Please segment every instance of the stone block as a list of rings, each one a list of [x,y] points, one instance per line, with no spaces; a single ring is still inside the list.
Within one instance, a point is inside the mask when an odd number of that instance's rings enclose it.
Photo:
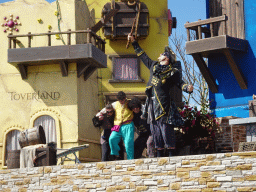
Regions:
[[[177,177],[182,178],[189,178],[189,172],[177,172],[176,175]]]
[[[239,192],[247,192],[251,191],[252,188],[250,187],[238,187],[237,190]]]
[[[170,185],[170,189],[175,190],[179,190],[181,186],[181,183],[179,182],[175,183],[171,183]]]
[[[207,185],[208,188],[215,188],[220,187],[221,183],[217,182],[208,182]]]
[[[137,186],[136,188],[136,192],[146,191],[148,188],[148,186]]]
[[[99,162],[101,163],[97,163],[96,166],[97,169],[102,170],[106,167],[106,163],[105,163]]]
[[[145,160],[139,159],[135,161],[135,164],[136,166],[141,165],[145,162],[143,161]]]
[[[164,165],[168,163],[168,158],[160,158],[158,161],[158,165],[160,166]]]
[[[227,176],[223,177],[218,177],[215,179],[219,182],[226,182],[224,181],[228,182],[226,181],[232,181],[232,176]]]
[[[247,175],[249,176],[245,176],[245,180],[250,181],[256,181],[256,175]]]
[[[168,191],[169,189],[169,187],[159,187],[158,186],[157,191]]]
[[[201,177],[204,178],[210,177],[212,174],[211,172],[201,172]]]

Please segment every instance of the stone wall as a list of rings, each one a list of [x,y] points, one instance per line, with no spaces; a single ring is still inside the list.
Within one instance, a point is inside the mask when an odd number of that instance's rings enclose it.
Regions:
[[[106,192],[121,191],[162,191],[193,192],[209,192],[216,191],[220,192],[237,191],[256,191],[256,152],[245,152],[243,153],[223,153],[207,155],[181,156],[166,158],[158,158],[105,162],[67,165],[33,168],[5,170],[0,170],[0,191],[7,191],[27,192],[32,191],[38,192],[49,191],[58,192],[62,191],[99,192],[108,191]]]
[[[246,127],[242,125],[229,125],[229,120],[232,119],[238,119],[235,117],[224,117],[222,118],[218,118],[218,121],[220,125],[219,130],[219,131],[216,135],[215,143],[216,151],[219,152],[237,152],[239,147],[239,142],[246,142]]]

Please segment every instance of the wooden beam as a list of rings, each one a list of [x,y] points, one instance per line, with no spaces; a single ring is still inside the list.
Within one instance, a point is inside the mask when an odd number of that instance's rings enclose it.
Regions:
[[[84,73],[84,81],[86,81],[92,74],[97,68],[98,67],[88,67]]]
[[[206,64],[204,60],[203,61],[203,57],[199,54],[192,54],[192,55],[200,70],[200,71],[205,79],[212,93],[217,93],[218,91],[218,86],[215,81]]]
[[[201,25],[204,25],[217,22],[223,21],[227,20],[227,16],[226,15],[222,15],[222,16],[211,18],[199,21],[188,23],[187,22],[184,26],[186,27],[184,28],[189,28]]]
[[[18,67],[21,74],[21,76],[23,80],[26,79],[27,79],[27,66],[26,66],[22,64],[18,64]]]
[[[82,76],[80,75],[83,75],[85,71],[86,71],[89,66],[90,68],[91,64],[90,63],[82,62],[77,62],[77,76],[78,78]]]
[[[221,53],[222,49],[230,48],[229,49],[245,52],[246,52],[248,48],[248,41],[241,39],[236,38],[224,35],[220,36],[217,36],[209,38],[193,41],[186,42],[186,54],[192,54],[203,53],[203,52],[207,53],[211,53],[215,51],[220,51]]]
[[[65,61],[60,61],[60,65],[62,76],[64,77],[68,76],[68,63]]]
[[[118,11],[118,9],[111,9],[109,13],[103,18],[92,27],[91,30],[95,32],[96,33],[99,29],[100,31],[100,28],[110,20]]]
[[[233,52],[229,49],[225,49],[223,52],[226,57],[226,58],[233,73],[241,89],[247,89],[247,84],[246,80],[243,75],[236,62],[235,59]]]
[[[59,65],[59,61],[64,60],[69,63],[75,63],[83,61],[89,62],[96,66],[100,68],[107,68],[107,55],[99,49],[91,44],[77,44],[75,45],[65,45],[45,47],[28,48],[16,49],[8,49],[8,62],[12,64],[25,64],[26,66],[51,64],[55,63]]]

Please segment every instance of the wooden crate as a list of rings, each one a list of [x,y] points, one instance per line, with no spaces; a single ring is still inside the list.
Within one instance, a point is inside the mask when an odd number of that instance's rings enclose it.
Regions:
[[[35,161],[35,167],[44,166],[56,165],[57,162],[56,157],[56,150],[48,147],[49,148],[40,148],[36,150],[36,154],[37,158]]]
[[[138,4],[134,6],[128,6],[128,4],[124,2],[115,2],[112,6],[111,3],[106,3],[103,8],[102,13],[103,17],[107,15],[113,6],[114,9],[118,9],[118,11],[111,20],[106,23],[103,27],[105,37],[111,39],[127,39],[127,36],[131,31],[135,16],[136,18],[137,16],[139,11]],[[149,12],[147,7],[145,3],[141,2],[140,14],[137,32],[138,38],[145,38],[148,36],[149,30]]]

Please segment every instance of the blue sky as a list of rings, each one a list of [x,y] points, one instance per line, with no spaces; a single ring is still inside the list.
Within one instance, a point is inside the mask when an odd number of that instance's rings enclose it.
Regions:
[[[174,29],[178,35],[181,34],[186,35],[186,31],[184,27],[184,25],[187,21],[192,22],[199,20],[197,19],[202,19],[202,20],[206,18],[206,0],[168,0],[168,7],[171,11],[173,16],[177,18],[177,29]]]

